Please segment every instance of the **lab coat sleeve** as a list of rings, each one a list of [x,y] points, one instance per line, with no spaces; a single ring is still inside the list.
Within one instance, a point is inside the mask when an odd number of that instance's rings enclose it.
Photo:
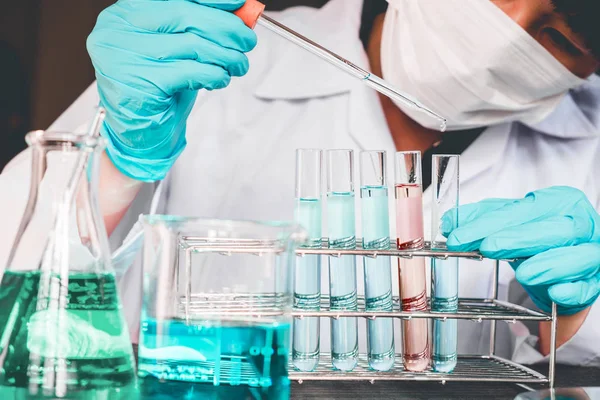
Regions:
[[[576,334],[569,340],[557,349],[556,354],[556,362],[563,364],[600,367],[600,302],[598,299],[591,307],[588,315],[585,321]],[[531,333],[524,324],[520,323],[510,324],[514,342],[513,350],[513,361],[524,364],[532,364],[540,362],[547,362],[550,356],[543,356],[537,349],[539,338]]]

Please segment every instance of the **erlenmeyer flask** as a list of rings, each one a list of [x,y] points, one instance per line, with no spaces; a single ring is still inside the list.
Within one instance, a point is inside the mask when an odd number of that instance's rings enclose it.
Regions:
[[[111,266],[107,235],[98,207],[96,194],[99,156],[105,146],[102,138],[85,135],[36,131],[28,134],[26,138],[31,149],[32,167],[29,199],[0,285],[0,399],[132,399],[136,390],[134,363],[130,338],[123,316],[114,273]]]

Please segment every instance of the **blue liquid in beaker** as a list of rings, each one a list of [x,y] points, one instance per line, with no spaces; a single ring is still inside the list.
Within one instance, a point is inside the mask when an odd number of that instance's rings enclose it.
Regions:
[[[158,398],[181,399],[186,398],[219,399],[224,398],[274,400],[289,399],[288,359],[289,347],[289,324],[276,323],[261,325],[245,323],[202,321],[188,322],[180,320],[166,320],[158,322],[154,320],[144,320],[140,336],[138,376],[141,380],[141,392],[147,399]]]

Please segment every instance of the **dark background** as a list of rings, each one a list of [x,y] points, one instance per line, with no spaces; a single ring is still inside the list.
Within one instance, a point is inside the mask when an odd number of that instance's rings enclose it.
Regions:
[[[46,128],[94,81],[94,72],[85,47],[86,38],[93,28],[99,12],[113,3],[113,0],[3,0],[0,12],[0,171],[7,162],[25,147],[24,135],[28,130]],[[294,5],[321,7],[328,0],[262,0],[267,6],[267,10],[279,10]]]

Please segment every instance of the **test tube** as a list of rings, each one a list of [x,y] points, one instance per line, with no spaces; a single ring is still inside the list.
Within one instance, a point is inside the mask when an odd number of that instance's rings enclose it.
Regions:
[[[362,220],[362,244],[364,249],[375,250],[385,250],[390,248],[390,237],[386,151],[368,151],[361,153],[361,186]],[[392,285],[390,257],[379,257],[375,258],[363,257],[366,306],[366,311],[392,311]],[[379,318],[372,320],[368,319],[368,360],[371,368],[380,371],[386,371],[392,368],[395,356],[393,322],[392,318]]]
[[[397,214],[397,243],[398,249],[417,249],[422,247],[424,243],[424,229],[423,220],[421,155],[420,151],[411,151],[409,152],[398,152],[396,155],[396,183],[395,187]]]
[[[354,155],[352,150],[328,150],[327,155],[327,201],[329,240],[330,247],[337,249],[352,249],[356,247],[355,219],[355,199],[353,175],[354,171]],[[344,255],[340,257],[329,257],[330,308],[332,311],[341,310],[357,311],[356,261],[354,255]],[[354,369],[358,360],[358,339],[357,318],[351,318],[331,319],[331,343],[332,361],[334,368],[344,371],[350,371]]]
[[[396,194],[397,242],[398,249],[417,249],[423,247],[424,241],[422,186],[421,153],[417,151],[401,152],[396,154],[396,181],[395,190]],[[398,259],[399,270],[401,305],[403,311],[425,311],[427,307],[425,259],[421,257],[417,257],[410,259]],[[414,371],[423,371],[428,368],[430,354],[428,321],[424,319],[402,320],[403,334],[403,362],[405,370]]]
[[[445,212],[458,207],[459,203],[459,155],[432,155],[432,190],[433,194],[431,243],[432,249],[445,248],[446,238],[442,235],[440,227],[441,219]],[[432,294],[431,305],[432,311],[454,313],[458,311],[458,258],[451,258],[444,260],[432,258]],[[433,323],[433,342],[432,361],[433,369],[437,372],[449,373],[453,371],[457,362],[457,338],[458,330],[456,319],[435,319]],[[458,213],[452,214],[456,227],[458,220]]]
[[[308,234],[308,240],[304,246],[310,248],[320,248],[322,236],[322,151],[315,149],[297,149],[296,154],[296,195],[295,218],[296,222],[305,228]],[[297,259],[295,274],[294,307],[310,311],[316,311],[320,310],[321,292],[321,255],[306,255]],[[295,367],[301,371],[312,371],[318,366],[320,351],[320,321],[319,317],[294,318],[292,361]]]

